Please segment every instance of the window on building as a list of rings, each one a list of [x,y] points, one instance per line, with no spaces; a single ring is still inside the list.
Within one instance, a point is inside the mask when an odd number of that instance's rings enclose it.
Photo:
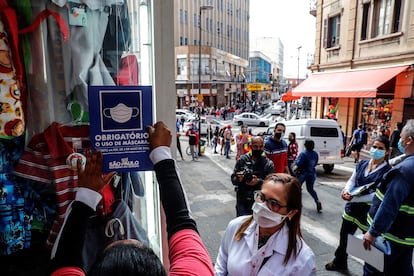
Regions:
[[[370,3],[366,3],[364,4],[363,5],[363,10],[362,23],[361,36],[361,40],[369,39],[368,38],[368,23],[370,8]]]
[[[187,75],[187,59],[185,58],[181,58],[177,59],[177,75]]]
[[[182,9],[180,9],[179,12],[179,16],[180,24],[183,24],[184,22],[184,13]]]
[[[180,36],[179,41],[179,45],[182,46],[183,45],[183,41],[184,41],[183,37]]]
[[[184,11],[184,22],[187,26],[188,22],[188,11]]]
[[[196,13],[194,13],[193,16],[193,25],[194,27],[198,27],[198,17]]]
[[[373,29],[373,37],[376,37],[389,34],[395,32],[399,30],[400,26],[401,0],[374,0]]]
[[[188,38],[185,38],[184,43],[184,45],[188,45]]]
[[[328,18],[324,20],[324,48],[329,48],[337,46],[339,46],[340,26],[340,15],[336,15]]]

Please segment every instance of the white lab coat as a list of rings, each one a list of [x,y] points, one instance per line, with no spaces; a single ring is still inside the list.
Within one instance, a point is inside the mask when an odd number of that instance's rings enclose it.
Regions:
[[[315,256],[313,252],[307,244],[299,238],[299,246],[297,259],[292,255],[286,266],[283,263],[288,244],[288,226],[285,224],[282,229],[271,236],[265,245],[258,249],[258,237],[259,231],[257,223],[254,220],[245,231],[242,239],[237,242],[234,238],[236,233],[240,226],[249,216],[242,216],[234,219],[229,223],[222,239],[219,251],[215,265],[215,275],[228,275],[247,276],[258,275],[262,276],[269,275],[296,275],[301,276],[312,275],[316,275]],[[261,269],[260,268],[264,258],[271,256]]]

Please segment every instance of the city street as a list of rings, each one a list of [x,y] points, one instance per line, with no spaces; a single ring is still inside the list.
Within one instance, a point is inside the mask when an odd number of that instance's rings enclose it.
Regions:
[[[232,159],[226,159],[224,155],[214,154],[212,148],[207,148],[204,154],[196,161],[191,161],[191,157],[184,154],[185,161],[178,161],[177,163],[189,200],[193,215],[197,222],[200,233],[211,255],[213,263],[216,258],[221,239],[228,222],[235,217],[235,194],[230,179],[235,162],[234,157],[235,153],[231,153]],[[348,273],[341,273],[326,271],[324,265],[331,260],[338,242],[339,230],[343,208],[345,203],[340,197],[340,191],[353,171],[354,164],[352,159],[346,158],[345,164],[337,165],[331,174],[324,174],[322,167],[318,167],[318,177],[315,186],[323,206],[322,213],[318,214],[314,203],[304,186],[303,193],[302,233],[306,241],[316,254],[317,270],[317,275],[362,275],[362,262],[351,257],[348,263],[349,269]],[[181,145],[184,150],[188,143],[186,137],[181,137]]]

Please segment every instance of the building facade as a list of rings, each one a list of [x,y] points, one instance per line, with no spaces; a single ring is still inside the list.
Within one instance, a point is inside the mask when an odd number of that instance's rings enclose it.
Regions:
[[[174,30],[176,71],[175,69],[176,82],[177,108],[203,106],[215,106],[220,107],[235,104],[237,97],[245,90],[245,71],[248,65],[249,43],[249,0],[199,0],[195,1],[181,0],[174,0],[175,25]]]
[[[407,0],[359,0],[355,1],[335,0],[325,0],[323,1],[311,1],[311,8],[310,13],[316,16],[316,34],[314,62],[309,68],[312,72],[311,76],[293,90],[293,95],[308,96],[312,97],[312,116],[316,118],[335,118],[349,137],[358,123],[364,123],[372,138],[381,134],[390,134],[397,123],[414,117],[413,79],[414,49],[414,2]]]

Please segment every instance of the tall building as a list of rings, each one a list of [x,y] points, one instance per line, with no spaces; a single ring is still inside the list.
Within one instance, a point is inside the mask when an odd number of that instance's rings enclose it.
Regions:
[[[259,51],[263,53],[271,59],[272,67],[272,71],[273,79],[277,82],[284,76],[284,72],[283,68],[284,64],[284,46],[280,38],[268,37],[260,37],[255,39],[250,42],[250,51]]]
[[[311,8],[310,13],[316,16],[316,40],[314,61],[310,68],[313,74],[292,91],[294,95],[307,96],[313,97],[312,102],[312,116],[318,118],[335,118],[349,136],[358,123],[364,123],[371,137],[383,134],[389,134],[397,123],[414,117],[414,91],[413,87],[414,75],[414,11],[414,2],[407,0],[362,0],[352,1],[330,0],[319,1],[311,0]]]
[[[243,102],[252,101],[258,101],[262,103],[266,101],[271,99],[272,85],[271,85],[273,77],[272,72],[272,60],[266,55],[259,51],[251,51],[249,57],[249,65],[246,72],[246,92],[242,99]]]
[[[180,108],[186,106],[222,106],[235,104],[245,88],[245,71],[248,65],[249,45],[249,0],[213,0],[174,0],[175,20],[174,32],[176,65],[175,78],[177,101],[176,106]]]

